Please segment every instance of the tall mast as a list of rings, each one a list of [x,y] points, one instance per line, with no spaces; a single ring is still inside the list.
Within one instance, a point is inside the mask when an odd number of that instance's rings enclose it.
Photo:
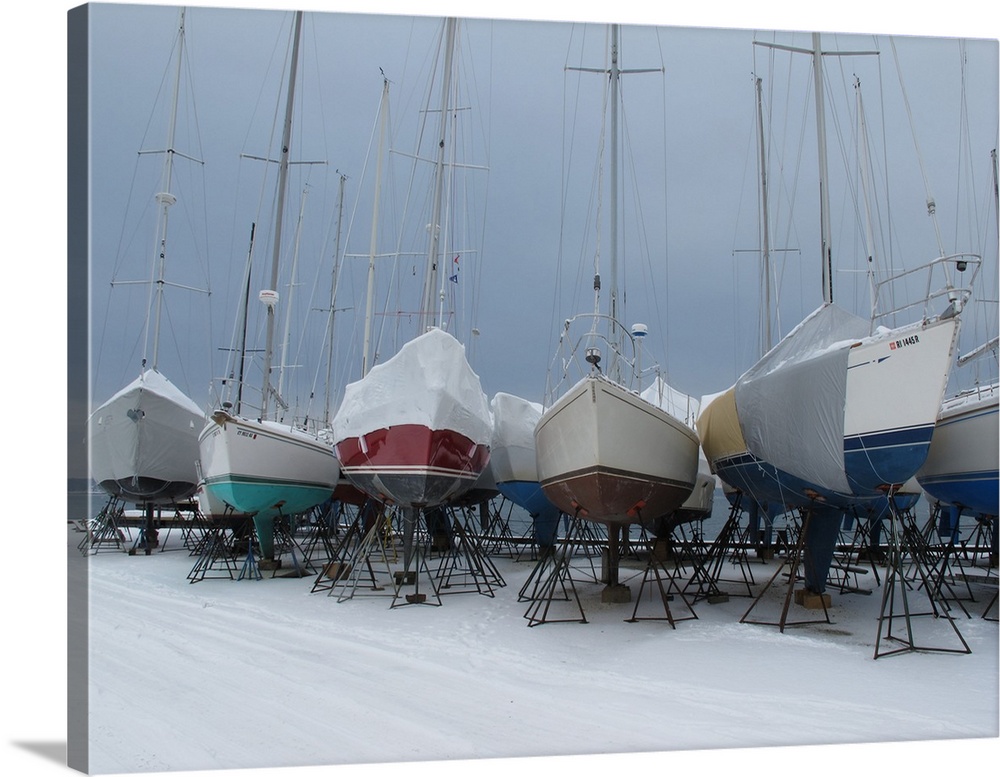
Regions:
[[[185,10],[181,9],[178,36],[178,51],[171,109],[169,119],[160,192],[155,196],[160,208],[155,238],[154,259],[156,280],[154,284],[155,304],[152,359],[151,368],[158,369],[158,354],[165,274],[167,228],[169,209],[176,201],[176,197],[170,193],[172,182],[172,171],[179,92],[185,35]]]
[[[237,386],[235,409],[237,414],[242,413],[242,398],[245,370],[247,332],[248,322],[250,284],[254,251],[254,242],[256,223],[252,223],[250,233],[250,243],[248,251],[244,287],[244,298],[242,302],[241,319],[241,336],[240,345],[237,352],[238,363]]]
[[[611,330],[610,339],[620,347],[618,331],[620,327],[618,320],[618,235],[619,221],[618,208],[619,164],[618,160],[619,144],[620,76],[626,74],[662,72],[662,68],[650,68],[622,69],[619,64],[619,48],[620,26],[614,23],[610,28],[611,42],[611,63],[609,69],[578,67],[567,68],[576,71],[606,74],[609,78],[610,92],[611,127],[610,200],[610,244],[611,259],[610,264],[611,284],[609,314]],[[595,266],[595,279],[594,283],[595,295],[599,293],[601,287],[599,268]],[[617,359],[613,361],[613,378],[618,379],[620,365]]]
[[[341,243],[344,195],[346,176],[342,172],[339,177],[338,202],[338,217],[336,243],[331,281],[330,306],[327,347],[327,366],[325,386],[324,419],[324,426],[329,427],[330,423],[331,390],[332,376],[334,328],[335,306],[337,287],[337,276],[341,253]]]
[[[384,77],[383,87],[379,110],[379,136],[376,167],[373,212],[371,226],[369,259],[363,351],[362,377],[366,376],[371,367],[371,344],[374,291],[375,261],[377,244],[377,233],[383,159],[388,108],[389,81]]]
[[[816,110],[817,147],[819,175],[820,216],[822,279],[822,288],[824,302],[829,303],[833,302],[831,230],[826,133],[824,83],[822,57],[830,55],[835,56],[855,56],[878,55],[878,51],[847,51],[825,52],[821,50],[820,34],[815,31],[812,35],[812,49],[759,41],[754,41],[754,45],[762,46],[766,48],[810,55],[813,61],[813,70]]]
[[[611,28],[611,62],[610,71],[611,109],[611,150],[610,213],[610,272],[611,278],[609,308],[611,323],[611,341],[618,344],[618,207],[618,160],[619,82],[620,74],[618,58],[619,25],[613,24]],[[612,377],[617,380],[620,376],[620,364],[618,359],[612,361],[614,373]]]
[[[308,190],[307,186],[303,189],[295,235],[291,269],[288,286],[288,294],[285,304],[285,319],[278,380],[277,396],[280,402],[284,392],[284,383],[289,349],[292,324],[291,318],[292,310],[292,301],[297,283],[299,252],[302,227]]]
[[[815,31],[812,35],[813,47],[813,65],[816,111],[819,177],[821,248],[823,298],[826,303],[833,302],[832,275],[832,251],[830,243],[831,227],[828,182],[825,107],[822,56],[819,33]]]
[[[761,195],[762,249],[762,282],[764,294],[764,325],[762,354],[769,351],[772,345],[771,314],[771,306],[770,293],[771,288],[770,271],[770,251],[767,166],[766,149],[763,119],[762,88],[762,79],[758,76],[755,81],[759,146],[760,179]]]
[[[302,18],[302,11],[297,11],[295,15],[293,39],[280,158],[274,238],[272,256],[270,290],[276,290],[278,285],[279,263],[284,204],[286,192],[295,86],[297,71],[299,43]],[[264,375],[261,414],[262,419],[267,416],[271,388],[270,375],[273,356],[275,322],[274,317],[274,304],[267,304],[266,343],[264,366]]]
[[[422,331],[434,323],[435,300],[437,289],[441,219],[447,133],[449,104],[457,20],[449,17],[445,20],[444,41],[444,65],[442,79],[440,118],[437,151],[435,178],[430,228],[430,235],[425,282],[420,318]]]

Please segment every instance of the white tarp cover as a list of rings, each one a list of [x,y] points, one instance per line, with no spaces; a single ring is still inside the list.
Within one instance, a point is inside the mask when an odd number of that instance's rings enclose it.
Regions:
[[[843,493],[850,493],[844,467],[843,441],[848,357],[851,345],[868,336],[869,323],[831,304],[825,304],[812,313],[737,381],[735,388],[736,406],[747,450],[781,470],[821,487]]]
[[[696,420],[700,412],[700,401],[670,386],[658,375],[655,382],[648,388],[640,393],[641,398],[666,412],[673,417],[690,427],[694,428]]]
[[[422,425],[433,430],[449,429],[464,435],[477,444],[489,445],[492,432],[492,421],[487,397],[482,390],[479,378],[466,362],[464,346],[443,330],[434,328],[407,343],[389,360],[373,367],[365,377],[346,386],[344,399],[332,423],[333,439],[337,442],[364,435],[376,430],[404,424]]]
[[[91,476],[97,482],[140,476],[172,481],[197,482],[198,436],[205,422],[205,415],[195,403],[158,371],[148,370],[101,405],[92,415],[89,421]]]
[[[534,431],[543,411],[542,405],[504,392],[498,392],[491,401],[494,423],[492,439],[494,448],[503,447],[518,447],[535,449]]]
[[[537,464],[534,431],[543,411],[542,405],[504,392],[498,392],[491,402],[493,425],[491,448],[491,466],[498,482],[505,483],[512,481],[537,482]]]

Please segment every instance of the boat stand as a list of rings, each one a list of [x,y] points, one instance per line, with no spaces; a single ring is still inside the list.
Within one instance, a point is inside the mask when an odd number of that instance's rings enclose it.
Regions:
[[[317,560],[327,563],[335,559],[339,542],[338,537],[338,527],[346,514],[347,508],[346,503],[333,503],[321,511],[314,511],[310,526],[301,545],[307,564]]]
[[[998,568],[997,553],[997,516],[977,515],[976,520],[976,527],[969,539],[962,543],[963,553],[973,566],[979,566],[980,556],[984,556],[989,575],[996,574],[992,571]]]
[[[232,539],[229,534],[231,523],[223,519],[208,521],[202,543],[201,549],[195,564],[186,577],[191,584],[209,578],[220,578],[227,577],[231,580],[235,579],[236,565],[234,560],[235,552]]]
[[[386,545],[391,541],[392,534],[386,525],[391,523],[391,513],[385,506],[373,500],[368,500],[356,514],[337,550],[334,558],[323,567],[312,588],[312,592],[326,590],[329,596],[337,595],[339,603],[359,595],[390,595],[385,584],[378,581],[372,559],[380,560],[387,580],[392,580],[391,564]]]
[[[430,532],[421,538],[418,525],[422,514],[426,520],[426,515],[421,508],[409,506],[402,508],[404,557],[403,569],[394,573],[394,595],[389,609],[412,605],[441,606],[440,592],[435,584],[435,578],[431,573],[426,560],[428,552],[424,546],[430,543]],[[420,591],[420,581],[422,576],[426,578],[430,585],[432,593],[432,599]],[[411,584],[414,588],[413,592],[401,596],[402,588]]]
[[[118,522],[124,515],[125,503],[120,497],[110,496],[107,502],[97,516],[87,521],[85,525],[85,534],[77,547],[81,554],[88,555],[92,550],[95,554],[110,546],[114,551],[127,552],[127,540],[124,532],[120,527]]]
[[[183,546],[188,552],[190,556],[198,555],[202,552],[210,526],[206,517],[195,504],[192,509],[192,517],[183,530]]]
[[[975,602],[975,596],[961,560],[960,545],[955,533],[951,533],[946,541],[939,543],[928,542],[927,535],[917,532],[915,522],[904,513],[901,517],[904,527],[904,536],[910,539],[911,554],[919,563],[914,563],[911,575],[915,575],[921,564],[926,569],[930,596],[934,601],[946,601],[955,603],[968,618],[969,614],[962,601]],[[960,595],[953,586],[959,579],[964,585],[967,596]],[[958,569],[957,574],[951,563],[957,564]],[[910,576],[911,582],[916,578]]]
[[[493,501],[489,502],[490,506],[490,512],[489,523],[485,531],[484,544],[484,550],[487,555],[497,555],[503,552],[510,558],[514,558],[518,544],[510,528],[510,517],[514,504],[501,496],[499,506],[495,506]],[[506,506],[506,513],[503,511]],[[517,553],[521,553],[518,548]]]
[[[911,611],[907,590],[911,587],[904,573],[903,564],[904,556],[912,553],[911,545],[923,536],[910,515],[909,530],[904,526],[891,494],[889,498],[890,526],[889,533],[888,568],[878,622],[874,658],[913,652],[971,653],[971,649],[962,636],[953,617],[948,611],[946,602],[939,608],[932,593],[932,586],[919,551],[911,556],[916,575],[920,577],[924,594],[931,607],[930,612],[915,613]],[[917,618],[932,616],[935,622],[946,621],[961,644],[961,648],[931,647],[918,645],[915,640],[914,628]],[[893,633],[893,624],[901,619],[905,626],[905,636],[899,636]],[[884,639],[901,646],[891,650],[882,650],[883,629],[885,629]]]
[[[876,586],[881,582],[875,569],[874,556],[870,550],[871,517],[861,518],[854,509],[852,513],[841,528],[841,538],[846,530],[852,532],[849,543],[838,542],[832,558],[828,574],[827,585],[842,594],[851,594],[870,595],[872,590],[860,585],[860,575],[867,575],[869,570],[858,563],[854,563],[854,559],[869,558],[872,570],[875,574]],[[846,526],[849,519],[853,526]]]
[[[128,553],[131,557],[137,554],[141,548],[146,556],[151,555],[153,549],[160,547],[158,526],[159,522],[159,509],[151,503],[145,503],[143,507],[143,520],[140,525],[137,537]]]
[[[471,591],[493,598],[495,587],[504,587],[506,583],[499,571],[484,552],[476,532],[470,529],[468,516],[462,509],[452,509],[444,513],[450,518],[452,533],[448,551],[443,555],[437,571],[441,595]]]
[[[992,598],[987,605],[981,617],[985,620],[992,622],[998,622],[999,618],[998,617],[998,598],[1000,598],[1000,592],[994,594]]]
[[[243,561],[236,579],[241,580],[247,579],[256,580],[263,579],[257,554],[258,544],[256,527],[252,516],[248,516],[240,536],[234,538],[234,547],[238,549],[237,553],[242,552],[241,543],[246,542],[246,551],[243,557]]]
[[[588,623],[571,574],[571,563],[575,551],[582,541],[585,533],[584,521],[576,514],[571,520],[565,542],[540,549],[540,555],[533,570],[519,592],[519,601],[527,600],[531,602],[523,617],[527,619],[529,628],[543,623],[562,622],[573,622]],[[551,605],[556,601],[575,602],[580,617],[555,618],[549,617]]]
[[[829,612],[826,604],[827,594],[818,594],[818,600],[823,612],[823,618],[791,621],[788,620],[789,609],[794,595],[798,604],[805,604],[805,591],[795,591],[794,587],[799,578],[798,572],[813,511],[806,509],[801,528],[794,546],[786,558],[781,562],[773,575],[754,599],[750,606],[741,618],[739,623],[779,626],[779,631],[783,633],[786,627],[822,623],[830,624]],[[760,602],[765,594],[773,587],[776,580],[787,566],[788,581],[779,618],[775,621],[751,620],[750,615]]]
[[[644,526],[641,532],[640,542],[645,544],[648,550],[647,561],[637,594],[632,616],[624,621],[635,622],[645,620],[667,620],[674,630],[677,622],[699,618],[676,581],[682,568],[676,564],[673,573],[668,570],[663,562],[654,551],[653,543],[649,540]],[[650,599],[653,600],[654,590],[659,593],[659,599],[664,611],[664,616],[638,616],[639,606],[643,601],[643,591],[650,584]],[[669,602],[675,598],[675,594],[683,603],[689,614],[683,617],[674,617]],[[652,588],[651,576],[655,581],[656,589]],[[664,587],[664,577],[668,583]]]
[[[307,555],[294,536],[294,532],[291,527],[297,516],[289,516],[280,513],[275,519],[274,526],[274,536],[275,558],[280,561],[272,570],[271,578],[301,578],[315,573],[316,569],[310,562]],[[285,553],[291,554],[292,569],[285,569],[280,560]]]
[[[706,551],[702,552],[699,545],[695,550],[697,555],[692,575],[684,586],[683,593],[694,587],[693,603],[706,599],[711,605],[728,601],[730,595],[753,596],[752,587],[754,580],[745,551],[740,553],[741,536],[740,521],[742,512],[740,506],[742,493],[735,498],[726,522],[715,539]],[[725,592],[718,587],[720,582],[739,583],[739,580],[723,580],[721,576],[723,565],[728,556],[733,564],[739,565],[742,576],[742,584],[746,586],[746,594]]]
[[[881,585],[881,578],[878,571],[878,565],[885,562],[885,554],[881,547],[873,546],[872,535],[873,526],[885,519],[882,513],[876,516],[869,512],[863,516],[858,514],[855,508],[854,513],[854,530],[849,546],[841,553],[836,553],[835,558],[841,567],[850,569],[855,567],[860,568],[866,561],[874,576],[876,586]],[[856,581],[856,575],[861,572],[854,572]]]

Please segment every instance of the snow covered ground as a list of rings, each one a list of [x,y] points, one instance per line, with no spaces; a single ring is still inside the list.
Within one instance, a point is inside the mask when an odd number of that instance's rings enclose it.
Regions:
[[[272,767],[275,774],[314,773],[288,767],[355,765],[359,774],[405,762],[421,762],[427,774],[468,759],[492,759],[464,765],[481,773],[552,768],[554,755],[567,767],[605,768],[602,758],[574,758],[590,754],[613,755],[616,772],[637,758],[636,768],[684,768],[684,764],[768,764],[789,757],[819,774],[863,757],[920,769],[978,752],[996,760],[998,727],[998,624],[980,617],[996,589],[995,569],[986,584],[976,584],[956,624],[971,653],[914,652],[874,658],[882,594],[871,571],[857,579],[871,594],[833,592],[829,624],[769,625],[739,622],[752,601],[745,586],[724,582],[728,603],[695,603],[692,611],[674,598],[675,630],[664,620],[631,621],[642,565],[632,561],[621,572],[634,593],[630,604],[605,604],[582,556],[572,572],[587,622],[548,622],[530,627],[525,616],[532,603],[518,596],[535,565],[502,553],[490,557],[503,579],[490,596],[460,588],[440,596],[441,606],[392,606],[392,591],[357,590],[354,597],[340,602],[341,588],[312,592],[316,576],[251,580],[207,579],[191,584],[187,577],[195,562],[175,532],[150,556],[104,551],[84,558],[74,549],[81,535],[69,529],[70,563],[90,564],[90,772],[135,773]],[[961,641],[946,620],[923,616],[915,619],[917,646],[962,650]],[[785,588],[769,589],[750,619],[774,622]],[[755,595],[781,563],[752,560]],[[898,743],[875,748],[844,747],[774,751],[769,747],[872,743]],[[548,619],[579,618],[575,603],[555,602]],[[662,618],[664,609],[643,595],[637,615]],[[793,605],[788,623],[822,618],[822,614]],[[926,597],[911,592],[906,598],[913,613],[930,612]],[[739,567],[726,565],[723,579],[740,578]],[[952,740],[932,749],[927,740]],[[435,602],[429,582],[420,587]],[[718,748],[766,748],[726,752]]]

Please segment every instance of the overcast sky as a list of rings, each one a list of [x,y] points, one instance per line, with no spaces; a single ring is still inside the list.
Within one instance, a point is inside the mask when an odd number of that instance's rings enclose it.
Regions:
[[[815,150],[810,65],[805,55],[767,56],[754,40],[810,46],[808,18],[776,8],[753,15],[738,7],[714,17],[693,11],[639,15],[625,4],[617,17],[596,9],[509,5],[462,24],[459,53],[470,163],[489,168],[469,175],[475,200],[470,244],[461,246],[457,292],[462,311],[448,323],[465,343],[488,396],[505,390],[540,402],[562,319],[591,308],[595,221],[592,194],[604,79],[566,67],[606,67],[606,21],[622,21],[622,67],[662,68],[662,72],[622,77],[627,152],[623,242],[625,322],[649,325],[643,363],[660,362],[671,385],[696,397],[724,389],[759,356],[759,244],[753,75],[763,77],[769,139],[772,229],[781,311],[777,337],[820,303]],[[925,261],[937,253],[935,233],[924,204],[927,188],[935,196],[945,251],[981,251],[997,237],[989,215],[990,150],[997,145],[997,47],[995,39],[928,38],[928,31],[989,37],[989,23],[955,27],[873,16],[871,28],[836,16],[813,18],[826,50],[881,50],[880,56],[827,59],[837,301],[865,312],[863,221],[857,178],[854,77],[860,78],[873,151],[878,249],[893,266]],[[214,402],[232,338],[251,222],[257,222],[256,262],[261,269],[270,261],[268,201],[274,185],[262,179],[267,165],[240,155],[273,155],[272,130],[292,4],[277,1],[257,10],[196,4],[187,11],[187,71],[176,148],[204,162],[175,161],[167,280],[212,290],[212,297],[169,288],[159,368],[202,405]],[[384,73],[389,78],[393,152],[412,152],[441,13],[468,13],[463,7],[420,5],[426,16],[396,15],[403,6],[375,2],[364,15],[351,3],[325,3],[307,16],[293,158],[298,163],[291,178],[285,237],[289,240],[306,190],[294,307],[301,317],[289,338],[287,391],[293,400],[323,390],[320,363],[333,254],[339,172],[347,176],[341,238],[348,254],[369,252],[374,157],[370,145]],[[149,276],[153,237],[149,214],[162,167],[163,146],[178,12],[171,6],[97,4],[91,9],[91,300],[93,405],[139,374],[147,290],[111,284]],[[359,372],[366,261],[349,257],[340,276],[334,392]],[[395,153],[379,222],[379,250],[421,250],[401,225],[408,160]],[[422,261],[379,262],[379,282],[414,287]],[[413,317],[380,315],[376,321],[398,327],[381,339],[383,361],[414,329]],[[904,104],[888,32],[893,31],[909,108]],[[609,287],[607,245],[601,248],[605,291]],[[251,324],[251,348],[260,348],[259,325]],[[278,287],[284,302],[290,297],[284,273]],[[410,312],[410,303],[392,301],[391,310]],[[632,228],[640,207],[644,231]],[[831,33],[868,29],[879,35]]]

